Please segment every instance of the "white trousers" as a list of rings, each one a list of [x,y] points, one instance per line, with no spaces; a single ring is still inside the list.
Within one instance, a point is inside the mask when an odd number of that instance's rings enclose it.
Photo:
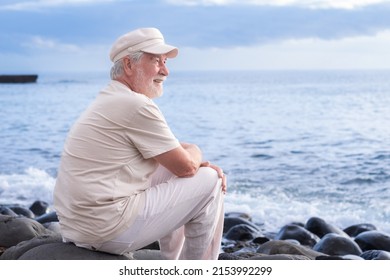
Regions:
[[[217,259],[219,255],[224,221],[223,196],[221,188],[221,180],[214,169],[207,167],[201,167],[193,177],[183,178],[176,177],[161,165],[151,177],[151,187],[141,194],[145,196],[145,209],[140,209],[135,222],[117,238],[99,245],[97,250],[118,254],[135,251],[152,243],[159,240],[161,253],[165,259],[189,259],[193,260],[200,259]]]

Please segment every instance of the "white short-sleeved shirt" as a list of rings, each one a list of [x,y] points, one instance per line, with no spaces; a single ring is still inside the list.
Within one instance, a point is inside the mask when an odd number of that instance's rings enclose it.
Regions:
[[[78,242],[94,243],[107,241],[120,233],[132,223],[139,207],[143,207],[144,202],[139,194],[150,187],[149,177],[157,167],[157,163],[153,157],[178,147],[180,144],[171,131],[156,104],[145,95],[136,93],[117,81],[112,81],[109,85],[99,93],[96,99],[80,117],[71,129],[65,143],[54,191],[54,207],[59,218],[63,237]]]

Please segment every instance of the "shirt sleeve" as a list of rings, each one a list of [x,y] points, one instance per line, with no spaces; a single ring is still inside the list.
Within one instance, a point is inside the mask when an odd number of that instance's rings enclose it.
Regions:
[[[178,147],[180,144],[179,142],[172,132],[157,105],[151,102],[146,104],[138,109],[138,111],[133,118],[132,131],[129,137],[145,159],[151,158]]]

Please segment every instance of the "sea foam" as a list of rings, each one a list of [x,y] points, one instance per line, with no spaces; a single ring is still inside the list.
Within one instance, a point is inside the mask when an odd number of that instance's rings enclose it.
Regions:
[[[56,178],[51,177],[46,171],[31,167],[30,167],[20,174],[0,174],[0,204],[18,204],[24,206],[30,206],[34,201],[39,200],[52,204],[52,196]]]

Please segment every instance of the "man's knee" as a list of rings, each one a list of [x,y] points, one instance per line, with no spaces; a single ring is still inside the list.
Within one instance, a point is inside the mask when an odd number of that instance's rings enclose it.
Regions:
[[[202,173],[202,175],[206,177],[210,180],[214,180],[214,181],[218,180],[218,174],[216,170],[210,167],[200,167],[198,172]]]
[[[221,184],[221,180],[218,176],[218,174],[216,170],[210,167],[201,167],[198,172],[198,176],[202,176],[202,180],[204,180],[210,187],[211,188],[216,188],[220,189]]]

